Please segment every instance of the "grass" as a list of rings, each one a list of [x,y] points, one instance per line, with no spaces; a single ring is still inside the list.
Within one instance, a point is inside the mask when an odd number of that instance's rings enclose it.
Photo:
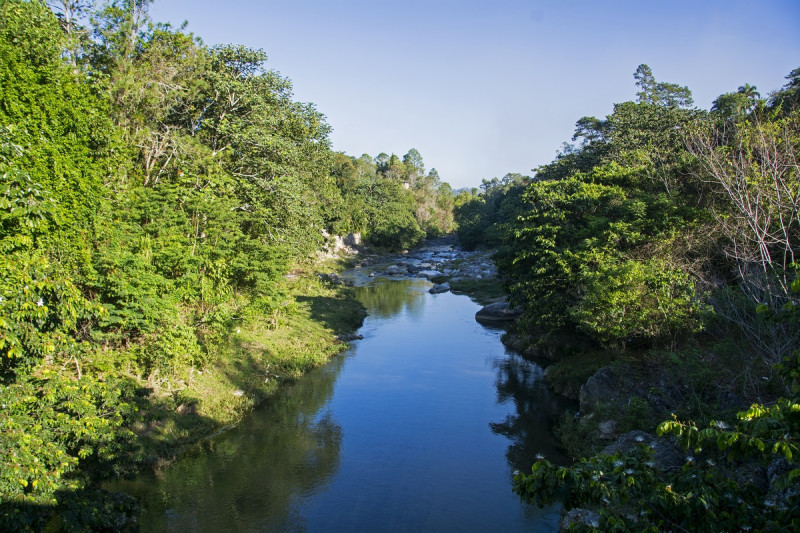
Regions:
[[[176,382],[184,384],[178,389],[151,395],[142,404],[146,414],[134,429],[143,447],[141,462],[157,465],[170,460],[189,446],[236,423],[255,406],[269,399],[283,384],[292,382],[310,370],[324,364],[332,357],[347,349],[348,345],[338,340],[336,336],[354,332],[362,323],[366,313],[362,305],[353,298],[348,288],[325,283],[312,274],[300,273],[289,282],[290,302],[271,316],[252,318],[232,328],[229,340],[216,356],[214,364],[202,370],[185,368]]]
[[[459,281],[450,281],[451,292],[458,294],[464,294],[483,306],[484,305],[503,298],[506,296],[502,289],[500,281],[495,278],[478,280],[474,279],[467,279]]]

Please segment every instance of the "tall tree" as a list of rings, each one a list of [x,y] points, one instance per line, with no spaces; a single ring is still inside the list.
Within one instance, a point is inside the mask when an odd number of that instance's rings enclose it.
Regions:
[[[677,107],[688,108],[693,105],[693,99],[690,91],[688,87],[666,82],[657,82],[654,77],[652,71],[648,65],[643,64],[639,66],[634,74],[634,78],[639,89],[637,96],[639,102],[644,103],[669,107]]]
[[[422,156],[418,150],[412,147],[403,157],[403,163],[406,168],[405,179],[412,184],[420,177],[424,176],[425,172],[425,169]]]

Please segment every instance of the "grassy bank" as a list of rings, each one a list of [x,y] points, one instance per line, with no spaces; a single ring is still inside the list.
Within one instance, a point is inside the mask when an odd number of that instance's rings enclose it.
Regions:
[[[353,298],[348,288],[320,281],[313,273],[305,272],[292,277],[288,284],[289,292],[288,303],[270,316],[258,316],[239,321],[231,326],[229,339],[218,354],[213,365],[202,370],[187,368],[167,386],[156,387],[141,407],[145,410],[144,416],[133,429],[142,445],[142,463],[158,464],[169,460],[188,446],[236,423],[255,406],[267,400],[284,384],[291,382],[310,370],[324,364],[332,357],[347,349],[348,344],[339,340],[339,336],[354,332],[362,323],[366,313],[362,305]]]

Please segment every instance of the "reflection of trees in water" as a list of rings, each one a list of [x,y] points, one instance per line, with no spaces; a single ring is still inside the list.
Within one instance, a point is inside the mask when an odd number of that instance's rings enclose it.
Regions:
[[[535,456],[540,453],[556,463],[565,459],[552,433],[552,426],[555,420],[563,411],[571,406],[571,402],[550,393],[545,385],[541,367],[517,354],[509,354],[506,358],[494,361],[493,366],[497,372],[496,383],[499,404],[512,401],[516,411],[501,422],[489,423],[492,432],[506,437],[512,441],[506,453],[507,460],[512,469],[528,471],[535,460]]]
[[[318,414],[332,395],[334,385],[345,359],[341,357],[335,359],[326,367],[311,373],[273,399],[268,409],[255,412],[237,429],[205,444],[203,449],[184,458],[164,471],[155,491],[142,487],[131,489],[144,498],[143,507],[150,510],[152,516],[144,516],[143,531],[163,529],[189,531],[257,530],[264,531],[295,531],[304,529],[295,506],[300,499],[318,491],[332,479],[339,466],[342,429],[328,413]]]
[[[411,316],[417,316],[423,308],[425,300],[423,292],[428,286],[423,280],[386,280],[384,281],[377,281],[373,284],[367,286],[354,288],[357,299],[366,307],[369,314],[385,318],[394,316],[401,312],[405,306]]]

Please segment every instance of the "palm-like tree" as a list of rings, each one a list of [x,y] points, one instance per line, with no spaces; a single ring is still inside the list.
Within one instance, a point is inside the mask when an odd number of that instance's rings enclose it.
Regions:
[[[762,95],[758,91],[756,86],[746,83],[738,88],[737,92],[746,96],[750,102],[749,109],[752,109],[755,105]]]

